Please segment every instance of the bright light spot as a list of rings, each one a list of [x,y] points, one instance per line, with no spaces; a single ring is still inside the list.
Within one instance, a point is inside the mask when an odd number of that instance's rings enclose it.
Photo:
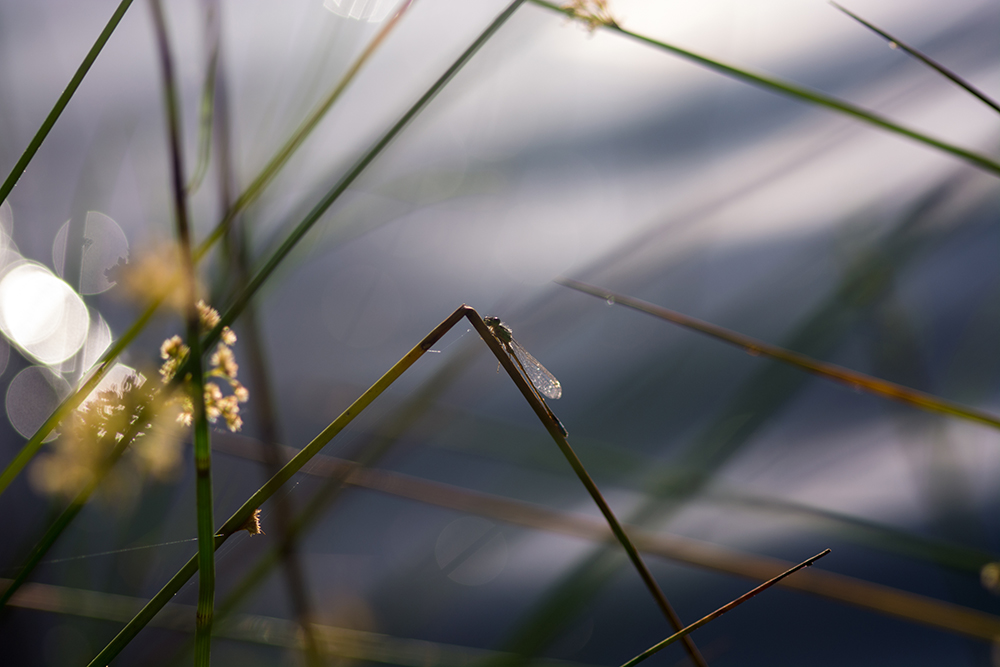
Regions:
[[[324,0],[323,7],[339,16],[374,23],[382,22],[389,14],[396,4],[396,0]]]
[[[45,368],[36,366],[24,369],[12,380],[8,388],[5,404],[8,417],[13,427],[25,438],[30,438],[55,410],[59,404],[70,392],[70,386],[62,377]],[[54,431],[45,441],[54,439],[57,435]]]
[[[0,281],[0,330],[27,354],[43,364],[60,363],[76,353],[84,344],[89,327],[89,317],[87,309],[81,298],[64,282],[40,265],[24,261],[8,271]]]
[[[504,569],[507,559],[507,549],[505,540],[499,526],[487,520],[476,517],[463,517],[452,522],[442,530],[435,547],[435,556],[438,564],[451,580],[464,585],[473,586],[485,584],[497,577]]]
[[[90,210],[86,216],[82,230],[71,229],[72,221],[68,221],[58,230],[53,243],[53,264],[60,277],[67,278],[66,271],[67,244],[72,231],[76,235],[72,248],[81,248],[76,258],[79,262],[79,275],[80,293],[87,295],[101,293],[111,288],[115,283],[109,274],[119,263],[127,261],[129,254],[129,246],[125,234],[114,220],[105,214]],[[75,282],[75,276],[70,276],[71,282]]]

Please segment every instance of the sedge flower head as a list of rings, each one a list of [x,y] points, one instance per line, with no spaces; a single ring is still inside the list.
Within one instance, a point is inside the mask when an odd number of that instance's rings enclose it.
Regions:
[[[222,417],[230,431],[239,431],[242,426],[239,404],[248,402],[249,392],[237,379],[239,367],[231,347],[236,341],[236,334],[228,327],[223,327],[218,345],[209,358],[210,366],[204,373],[205,380],[203,397],[206,417],[212,424]],[[160,370],[164,382],[170,382],[190,351],[178,335],[162,343],[160,356],[165,360]],[[199,301],[197,305],[201,326],[204,332],[212,331],[221,321],[218,312],[203,301]],[[193,421],[194,407],[188,391],[176,400],[181,409],[176,419],[182,426],[190,426]],[[227,395],[223,389],[228,386],[232,393]]]
[[[591,32],[602,26],[619,27],[619,25],[611,15],[607,0],[570,0],[561,7],[571,18],[579,21]]]

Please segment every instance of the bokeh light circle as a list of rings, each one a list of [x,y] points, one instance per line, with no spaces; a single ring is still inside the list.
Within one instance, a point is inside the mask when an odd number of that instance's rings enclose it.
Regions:
[[[85,343],[76,355],[68,359],[60,365],[58,370],[65,373],[72,373],[78,371],[86,372],[94,366],[112,343],[112,337],[109,325],[96,310],[91,309],[91,318]]]
[[[68,396],[71,390],[70,385],[60,376],[45,367],[32,366],[24,369],[14,377],[7,390],[5,405],[8,418],[13,427],[25,438],[30,438],[55,410],[64,398]],[[54,431],[45,441],[54,439],[57,435]]]
[[[28,355],[41,363],[49,365],[65,361],[83,346],[89,329],[90,317],[86,306],[76,292],[42,265],[27,261],[16,264],[4,273],[0,282],[0,331]]]
[[[129,246],[126,236],[118,224],[111,217],[96,211],[89,211],[86,216],[81,239],[74,244],[74,248],[82,246],[79,269],[80,293],[87,295],[97,294],[109,290],[115,283],[110,272],[118,265],[127,261],[129,256]],[[67,247],[70,234],[71,221],[67,221],[58,231],[53,242],[53,265],[60,277],[67,278],[65,271],[66,267]]]

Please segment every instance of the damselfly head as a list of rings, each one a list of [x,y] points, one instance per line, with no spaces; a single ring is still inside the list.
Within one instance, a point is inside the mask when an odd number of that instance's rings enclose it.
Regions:
[[[512,340],[512,330],[497,317],[490,316],[485,318],[484,317],[484,322],[494,335],[503,343],[510,343]]]

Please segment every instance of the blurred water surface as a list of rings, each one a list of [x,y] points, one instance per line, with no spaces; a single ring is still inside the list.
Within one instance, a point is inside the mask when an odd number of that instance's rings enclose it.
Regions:
[[[256,457],[263,439],[300,449],[432,328],[463,302],[510,324],[517,339],[563,383],[563,397],[550,405],[621,519],[659,536],[682,536],[744,553],[798,561],[831,546],[819,568],[996,615],[1000,606],[980,582],[980,567],[996,558],[1000,436],[986,427],[917,411],[800,372],[552,283],[563,275],[613,289],[833,363],[1000,414],[999,190],[996,177],[926,146],[730,79],[606,30],[593,33],[529,2],[323,216],[253,302],[268,386],[251,369],[252,332],[238,320],[236,354],[251,395],[241,436],[215,432],[216,517],[227,517],[267,476]],[[470,662],[504,651],[591,664],[620,664],[669,632],[625,558],[597,540],[518,522],[502,503],[484,511],[470,495],[436,503],[429,488],[372,484],[343,491],[297,545],[313,619],[338,631],[347,658],[395,664]],[[148,5],[136,2],[2,209],[0,297],[5,408],[0,457],[10,461],[51,407],[140,312],[114,284],[115,267],[174,236],[162,100]],[[474,332],[463,322],[323,452],[348,459],[381,446],[376,469],[578,516],[600,516],[545,432]],[[822,91],[988,156],[997,156],[997,114],[825,2],[612,2],[622,27]],[[181,85],[187,174],[198,162],[199,103],[207,59],[205,10],[217,9],[235,193],[245,187],[379,30],[386,2],[168,2],[167,14]],[[505,6],[498,1],[418,0],[312,135],[238,223],[255,266]],[[991,664],[990,642],[792,591],[773,590],[694,635],[710,665]],[[176,479],[150,484],[125,507],[94,501],[60,540],[32,582],[150,598],[194,548],[193,464],[189,453]],[[12,167],[117,3],[0,1],[0,166]],[[859,0],[848,8],[937,59],[995,97],[1000,94],[1000,13],[995,3]],[[122,626],[106,608],[92,616],[14,608],[0,625],[14,664],[85,664]],[[294,608],[280,567],[238,608],[253,631],[216,642],[215,664],[293,664]],[[694,621],[753,586],[751,581],[653,555],[648,563],[683,620]],[[40,534],[51,504],[21,476],[0,500],[10,521],[0,554],[8,578]],[[274,501],[262,507],[266,538],[234,538],[219,553],[220,600],[276,538]],[[186,635],[150,628],[114,664],[172,664]],[[120,360],[153,377],[162,340],[184,329],[179,317],[162,314]],[[206,177],[189,202],[199,240],[221,219],[217,144]],[[201,273],[212,302],[222,309],[240,283],[225,252],[214,252]],[[324,482],[317,462],[279,494],[293,511],[303,508]],[[166,542],[178,543],[90,558],[79,556]],[[659,664],[684,660],[683,650],[671,646]],[[194,583],[176,601],[194,605]],[[258,401],[273,396],[271,420]]]

